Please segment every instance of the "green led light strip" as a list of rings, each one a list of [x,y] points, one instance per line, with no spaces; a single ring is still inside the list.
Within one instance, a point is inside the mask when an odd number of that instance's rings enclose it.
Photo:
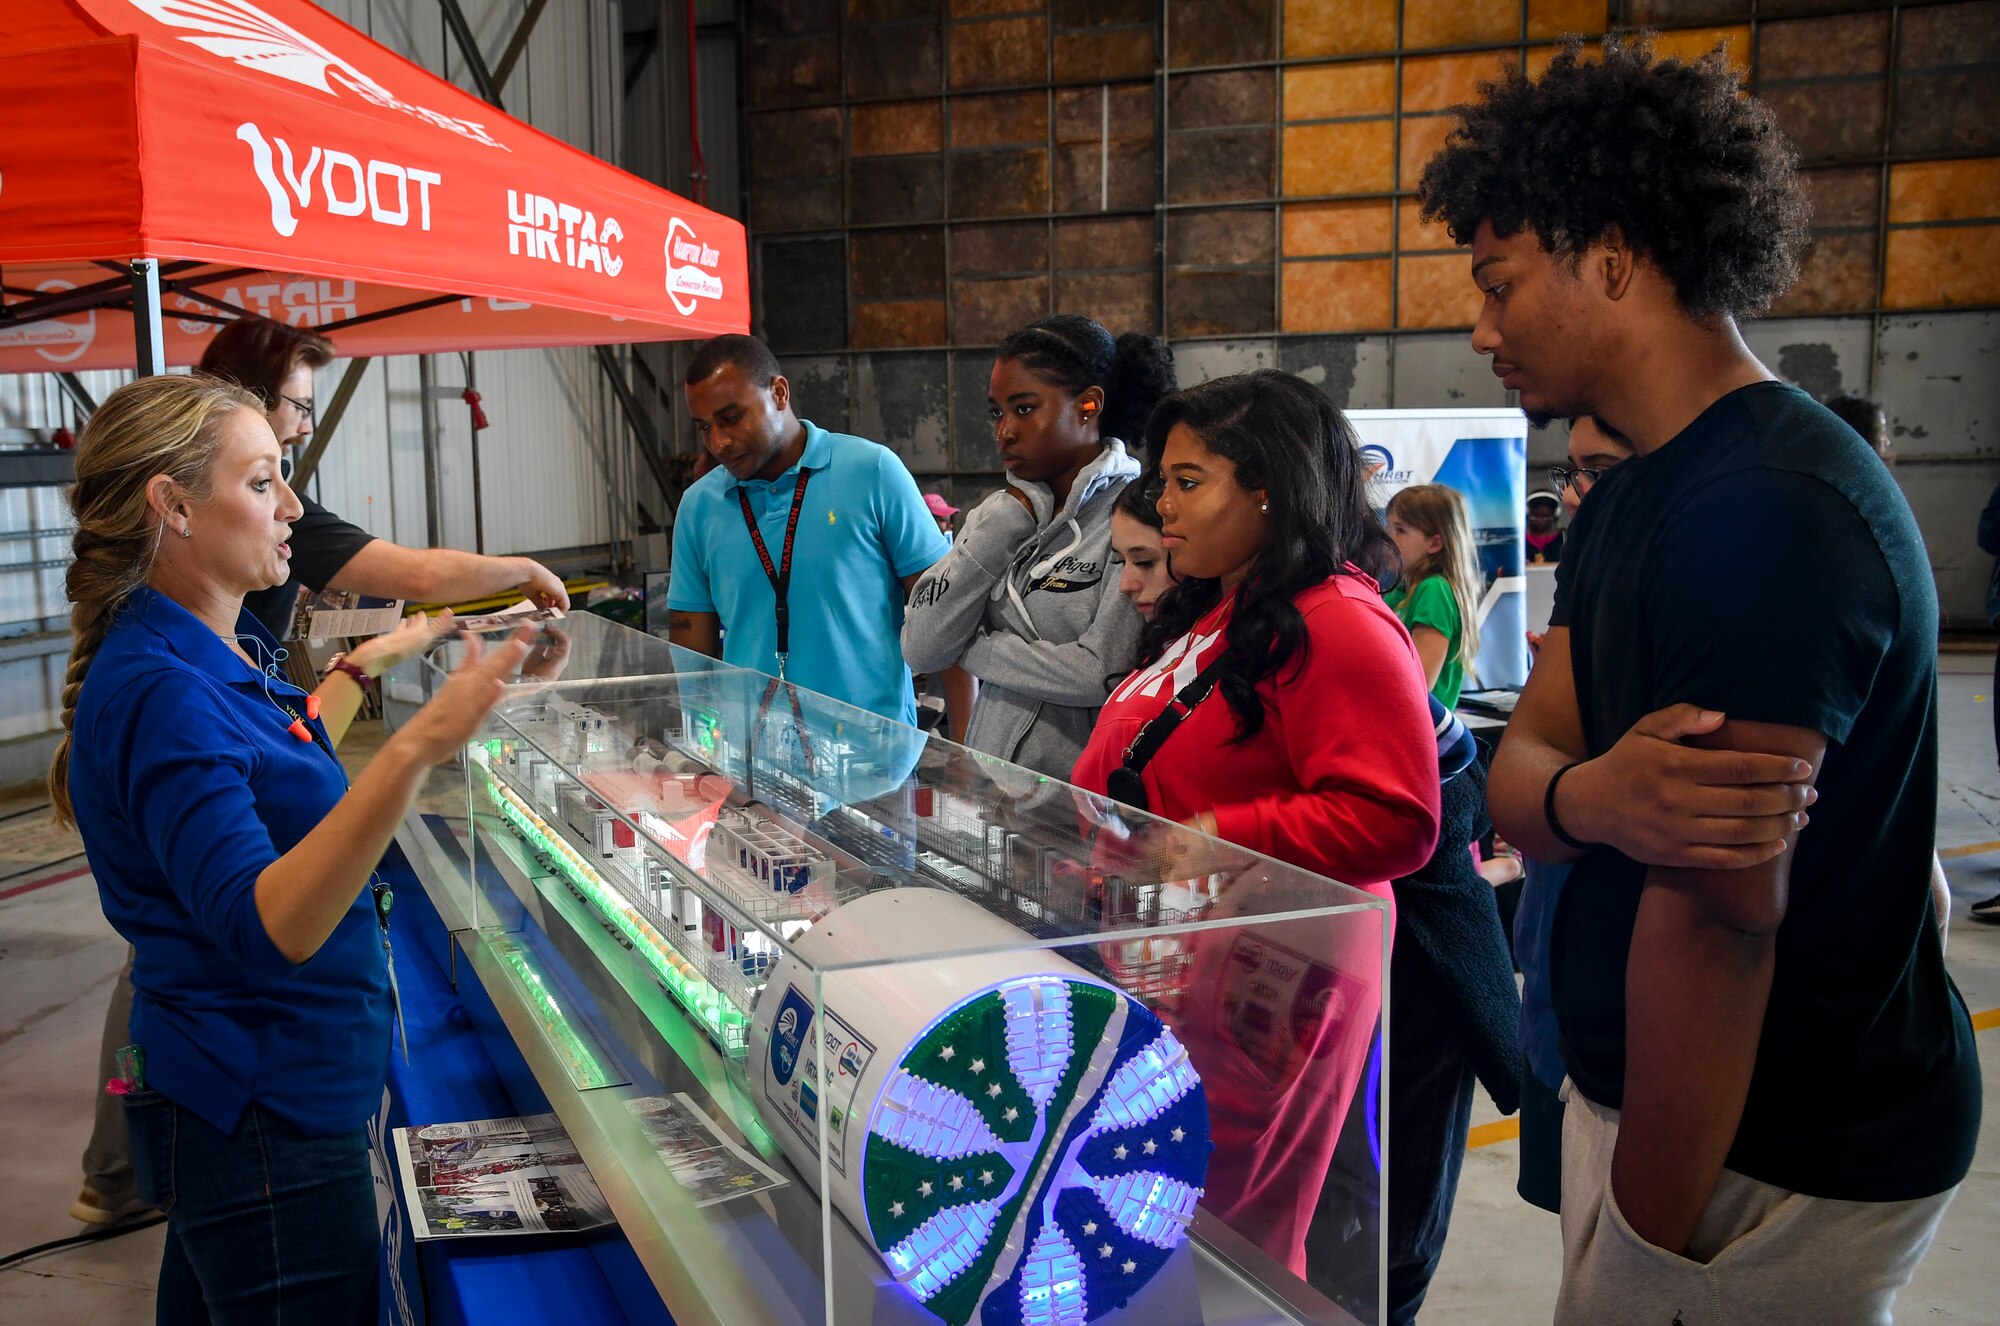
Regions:
[[[495,949],[517,988],[531,1005],[546,1036],[562,1060],[573,1085],[580,1090],[604,1087],[615,1081],[588,1043],[573,1028],[526,953],[516,945]]]
[[[487,770],[482,768],[493,804],[512,829],[545,864],[562,875],[577,894],[622,934],[662,986],[727,1053],[739,1057],[747,1046],[747,1014],[727,999],[571,847],[569,843]]]

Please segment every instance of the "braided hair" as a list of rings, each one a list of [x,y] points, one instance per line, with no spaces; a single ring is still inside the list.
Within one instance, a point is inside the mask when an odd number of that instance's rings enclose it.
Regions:
[[[75,519],[74,560],[66,575],[73,642],[61,698],[63,734],[53,756],[47,786],[56,824],[66,828],[75,824],[68,782],[74,719],[86,675],[118,612],[150,575],[166,525],[150,506],[146,488],[156,476],[167,476],[180,491],[199,501],[208,495],[213,461],[220,448],[225,422],[241,408],[264,414],[262,404],[247,390],[211,377],[162,375],[138,379],[112,393],[88,419],[75,454],[76,481],[66,494]]]
[[[1154,405],[1177,386],[1172,350],[1160,338],[1132,331],[1116,337],[1094,319],[1079,314],[1058,314],[1033,321],[1008,336],[996,352],[996,360],[1015,360],[1038,376],[1074,396],[1094,386],[1103,391],[1106,400],[1099,424],[1100,434],[1137,444]]]

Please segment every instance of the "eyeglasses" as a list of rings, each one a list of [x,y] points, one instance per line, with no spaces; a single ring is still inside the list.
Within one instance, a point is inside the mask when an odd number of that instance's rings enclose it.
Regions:
[[[1573,468],[1561,466],[1552,466],[1546,471],[1557,493],[1574,483],[1579,497],[1585,493],[1608,472],[1608,468]]]
[[[302,415],[308,423],[314,422],[315,403],[311,401],[300,401],[282,393],[278,393],[278,399],[289,404]]]

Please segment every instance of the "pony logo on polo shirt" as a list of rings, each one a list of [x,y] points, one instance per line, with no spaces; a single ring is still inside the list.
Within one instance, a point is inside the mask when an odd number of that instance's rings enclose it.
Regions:
[[[723,282],[714,270],[720,263],[720,252],[701,241],[691,226],[676,215],[671,219],[665,242],[666,271],[665,288],[673,305],[682,315],[693,315],[700,299],[719,300],[724,294]]]

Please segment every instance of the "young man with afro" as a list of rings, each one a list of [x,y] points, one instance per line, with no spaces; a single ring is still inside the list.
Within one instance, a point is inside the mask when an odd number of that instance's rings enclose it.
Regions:
[[[1570,530],[1551,628],[1491,773],[1492,817],[1503,834],[1539,860],[1575,863],[1555,921],[1552,985],[1566,1068],[1559,1323],[1886,1322],[1972,1160],[1981,1090],[1968,1015],[1945,969],[1929,884],[1937,787],[1936,602],[1928,560],[1911,512],[1884,466],[1841,420],[1763,367],[1737,330],[1792,282],[1809,218],[1789,144],[1721,57],[1656,60],[1643,35],[1587,53],[1574,38],[1537,81],[1516,74],[1483,89],[1422,175],[1422,209],[1471,249],[1471,276],[1485,298],[1472,342],[1535,420],[1591,414],[1633,441],[1637,455],[1598,482]],[[1751,787],[1665,786],[1657,771],[1717,753],[1765,772]],[[1678,843],[1648,831],[1665,790],[1700,832]]]

